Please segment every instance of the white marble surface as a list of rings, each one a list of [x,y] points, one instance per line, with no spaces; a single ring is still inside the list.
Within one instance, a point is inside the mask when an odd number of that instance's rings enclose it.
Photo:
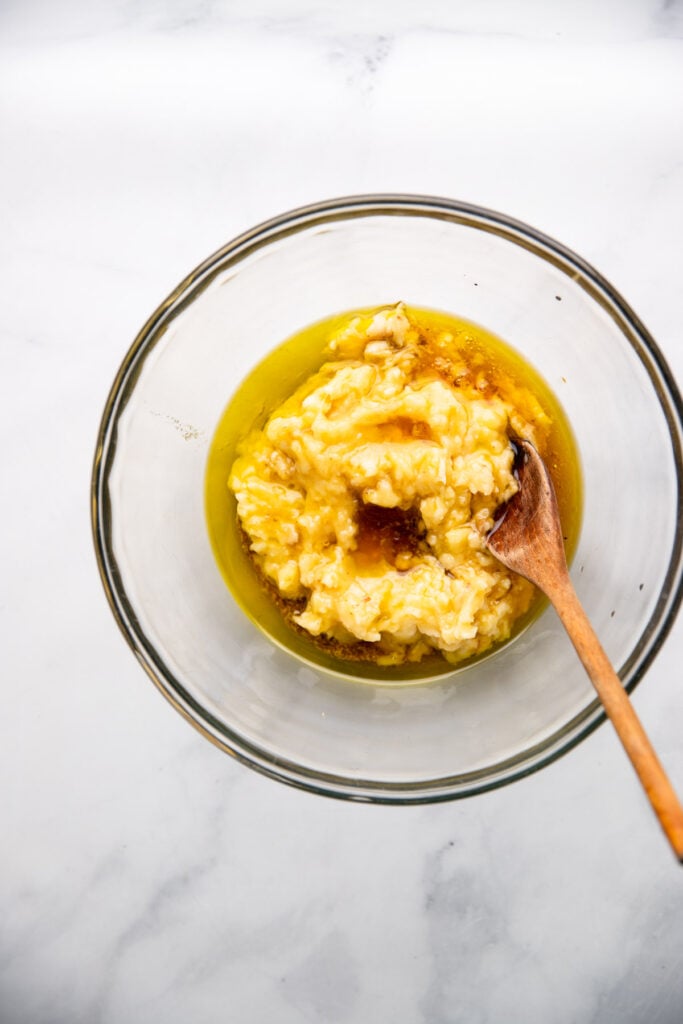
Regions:
[[[147,315],[192,267],[239,231],[297,204],[356,192],[405,191],[448,195],[504,211],[560,239],[593,263],[623,292],[657,339],[679,380],[683,378],[680,295],[683,228],[683,4],[664,0],[379,3],[243,0],[4,0],[0,10],[0,374],[3,457],[1,560],[2,713],[0,717],[3,840],[0,849],[0,1021],[4,1024],[179,1024],[401,1021],[406,1024],[678,1023],[683,1017],[683,869],[673,861],[613,734],[604,726],[572,754],[524,781],[469,801],[413,808],[359,806],[314,797],[260,777],[212,747],[163,701],[134,660],[113,621],[98,578],[89,532],[89,477],[99,415],[118,364]],[[683,621],[679,621],[633,700],[679,791],[683,791]]]

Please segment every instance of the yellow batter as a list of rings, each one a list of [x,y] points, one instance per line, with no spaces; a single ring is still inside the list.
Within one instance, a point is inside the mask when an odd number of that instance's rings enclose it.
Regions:
[[[285,613],[296,626],[350,658],[368,658],[384,665],[418,660],[438,649],[453,664],[471,657],[508,638],[516,620],[528,610],[534,595],[532,586],[503,567],[486,549],[485,538],[497,507],[516,492],[510,434],[528,438],[543,451],[551,428],[550,418],[532,392],[507,373],[493,370],[476,346],[467,346],[457,332],[436,328],[401,305],[354,317],[328,341],[329,360],[242,442],[228,479],[248,548],[259,572],[276,590]]]

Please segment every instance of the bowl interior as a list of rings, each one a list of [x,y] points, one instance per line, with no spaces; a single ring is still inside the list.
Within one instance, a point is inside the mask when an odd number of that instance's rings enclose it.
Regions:
[[[408,800],[462,795],[525,773],[571,745],[601,717],[592,689],[552,610],[548,609],[518,638],[489,658],[424,685],[354,683],[297,660],[271,643],[240,611],[223,582],[208,540],[203,501],[205,464],[214,429],[235,387],[264,355],[294,332],[337,311],[396,302],[449,311],[498,333],[537,368],[563,404],[576,436],[584,475],[583,527],[572,570],[578,593],[611,659],[629,687],[637,680],[662,637],[680,599],[680,415],[678,394],[652,344],[624,303],[588,266],[552,242],[495,215],[447,203],[369,200],[314,208],[277,220],[231,244],[200,267],[148,321],[124,363],[105,412],[95,472],[95,528],[101,567],[112,605],[130,641],[162,690],[212,738],[263,771],[319,791],[362,798]]]

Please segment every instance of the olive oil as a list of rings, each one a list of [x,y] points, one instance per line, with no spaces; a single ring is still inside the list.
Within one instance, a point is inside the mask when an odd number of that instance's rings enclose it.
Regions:
[[[340,661],[333,651],[291,627],[272,586],[265,586],[255,569],[238,521],[235,500],[227,485],[231,467],[245,438],[255,429],[261,428],[271,414],[328,361],[336,358],[326,350],[331,337],[357,316],[370,316],[382,307],[344,312],[307,327],[270,352],[241,383],[221,417],[212,442],[207,463],[205,496],[208,531],[217,563],[233,595],[250,618],[279,645],[320,666],[346,675],[386,680],[433,677],[454,671],[439,654],[416,665],[384,667],[365,662]],[[419,326],[424,345],[420,370],[443,378],[453,387],[475,388],[483,398],[499,395],[516,406],[522,417],[536,426],[538,446],[551,474],[557,495],[568,559],[572,556],[578,540],[582,510],[581,479],[578,455],[568,420],[556,396],[537,371],[516,351],[484,328],[446,313],[406,306],[407,316]],[[373,547],[395,564],[395,556],[404,548],[423,544],[418,525],[395,510],[388,515],[365,514],[359,518],[359,560],[371,558]],[[395,420],[381,425],[380,436],[389,441],[412,435],[423,425]],[[516,624],[515,635],[536,616],[545,603],[539,594],[532,607]]]

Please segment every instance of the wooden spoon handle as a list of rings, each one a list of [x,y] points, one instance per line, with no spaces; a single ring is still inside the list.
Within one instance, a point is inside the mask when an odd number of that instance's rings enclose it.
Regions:
[[[639,720],[630,700],[601,645],[567,575],[549,596],[571,640],[632,763],[664,831],[678,859],[683,863],[683,808]]]

